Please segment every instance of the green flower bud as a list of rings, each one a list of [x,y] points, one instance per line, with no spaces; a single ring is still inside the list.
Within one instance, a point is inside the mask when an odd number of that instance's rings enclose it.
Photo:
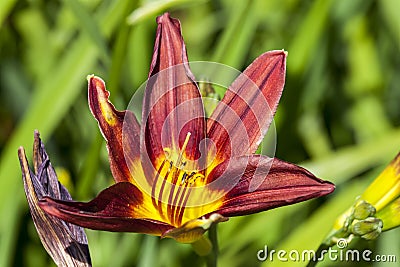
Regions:
[[[352,233],[365,239],[370,240],[376,239],[380,234],[382,230],[383,225],[382,220],[379,219],[374,217],[369,217],[364,220],[357,221],[353,222],[352,229]]]
[[[375,240],[380,235],[382,231],[381,228],[380,228],[376,229],[376,230],[369,233],[361,236],[363,239],[368,240]]]
[[[375,207],[369,203],[363,200],[360,201],[360,202],[356,204],[353,215],[354,219],[361,220],[363,220],[374,215],[375,215],[376,211]]]

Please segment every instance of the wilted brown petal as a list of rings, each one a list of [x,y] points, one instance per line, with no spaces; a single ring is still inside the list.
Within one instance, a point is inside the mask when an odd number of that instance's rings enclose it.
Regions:
[[[254,154],[267,131],[272,120],[284,87],[286,66],[286,51],[269,51],[258,57],[232,84],[227,90],[223,99],[218,105],[207,122],[207,137],[213,141],[217,149],[216,156],[219,162],[235,156]]]
[[[220,177],[214,186],[214,190],[224,190],[229,186],[223,183],[232,180],[238,181],[235,187],[226,194],[222,206],[215,212],[227,217],[238,216],[251,214],[282,206],[288,205],[329,194],[335,189],[334,185],[326,181],[320,180],[308,171],[296,165],[282,161],[276,158],[272,159],[261,155],[256,155],[252,156],[244,156],[232,158],[216,167],[209,175]]]
[[[86,235],[81,227],[71,224],[47,214],[39,207],[38,203],[39,199],[46,195],[59,199],[66,200],[71,200],[71,197],[67,190],[60,184],[43,145],[39,137],[39,133],[35,131],[34,152],[34,164],[35,174],[30,170],[23,147],[18,149],[18,154],[22,171],[25,192],[28,202],[33,221],[42,243],[46,250],[58,266],[91,266],[91,262]]]

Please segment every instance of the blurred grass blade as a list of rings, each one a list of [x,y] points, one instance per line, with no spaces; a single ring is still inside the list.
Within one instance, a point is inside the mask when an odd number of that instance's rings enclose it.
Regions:
[[[395,36],[395,41],[397,41],[397,46],[399,49],[400,45],[400,17],[398,12],[400,9],[400,2],[396,0],[382,0],[378,2],[377,2],[381,8],[383,14],[382,18],[386,20],[388,25],[391,29],[392,31]]]
[[[4,0],[0,1],[0,30],[2,26],[6,17],[7,17],[9,12],[13,7],[17,1],[15,0]]]
[[[371,167],[388,161],[396,155],[400,148],[400,128],[387,133],[379,138],[372,140],[368,142],[339,150],[337,152],[311,162],[306,162],[301,165],[310,170],[311,170],[319,176],[328,179],[336,184],[341,183],[357,175]]]
[[[123,71],[123,63],[125,62],[126,58],[128,39],[130,28],[128,25],[124,24],[118,31],[116,39],[114,48],[112,54],[112,58],[110,70],[109,75],[108,84],[107,86],[113,90],[113,94],[110,96],[112,101],[120,92],[120,84],[121,78]]]
[[[157,239],[159,238],[152,236],[144,236],[144,242],[142,243],[140,256],[139,259],[137,266],[141,267],[154,266],[159,266],[158,257],[154,256],[158,254],[157,251]]]
[[[93,43],[97,48],[101,57],[108,67],[111,61],[110,54],[107,48],[106,42],[104,38],[101,34],[101,32],[97,23],[84,5],[80,1],[74,0],[63,0],[63,3],[68,6],[76,18],[77,24],[81,25],[80,29],[87,33],[90,38],[93,42]]]
[[[91,192],[91,188],[93,185],[95,179],[96,173],[99,167],[100,163],[100,154],[101,150],[104,145],[104,139],[99,131],[93,139],[93,141],[89,149],[86,154],[83,162],[82,167],[79,173],[79,180],[77,185],[76,199],[89,199],[90,197],[89,193]]]
[[[254,1],[250,2],[246,1],[239,1],[234,5],[229,6],[229,16],[228,21],[224,22],[225,29],[222,35],[218,41],[216,48],[212,57],[212,61],[229,65],[230,66],[236,68],[241,67],[234,63],[235,60],[237,63],[239,58],[243,58],[247,51],[241,50],[237,51],[237,40],[243,40],[242,36],[252,33],[248,31],[256,25],[253,26],[255,17],[250,17],[249,15],[251,10],[254,5]]]
[[[169,9],[187,4],[200,3],[207,1],[208,0],[199,0],[195,1],[191,0],[159,0],[157,1],[150,1],[144,5],[135,10],[129,15],[127,19],[127,23],[131,25],[136,24],[146,19],[153,18],[159,15],[166,10]]]
[[[312,6],[308,12],[304,17],[302,24],[300,26],[298,31],[290,45],[287,51],[296,51],[296,53],[292,53],[289,61],[288,62],[288,72],[296,74],[303,70],[310,57],[312,56],[312,52],[315,48],[319,38],[323,32],[326,25],[328,15],[331,5],[333,1],[329,0],[318,0],[312,2]]]
[[[129,35],[128,43],[129,49],[126,56],[127,58],[127,67],[130,74],[129,77],[130,82],[133,84],[134,88],[138,88],[146,81],[150,64],[153,44],[148,37],[150,25],[146,22],[147,23],[141,23],[132,28]],[[141,115],[141,107],[139,112]],[[142,64],[138,64],[139,61]]]

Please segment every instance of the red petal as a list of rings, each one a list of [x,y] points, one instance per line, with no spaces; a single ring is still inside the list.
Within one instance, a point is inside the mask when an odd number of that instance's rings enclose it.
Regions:
[[[227,181],[232,181],[237,182],[231,190],[224,197],[223,205],[215,212],[227,217],[238,216],[255,213],[278,207],[287,205],[326,195],[332,192],[335,188],[333,184],[319,179],[305,169],[296,165],[282,161],[276,158],[272,159],[264,156],[256,155],[233,158],[229,162],[225,162],[216,167],[210,174],[215,181],[214,190],[225,190],[231,186]]]
[[[159,221],[153,220],[149,217],[144,217],[143,213],[148,213],[144,209],[143,203],[143,198],[142,194],[138,188],[128,182],[119,182],[101,192],[95,199],[87,203],[65,201],[54,199],[47,197],[43,198],[39,203],[40,207],[46,212],[63,220],[89,229],[122,232],[132,232],[159,235],[168,230],[173,228],[172,226]]]
[[[215,144],[219,161],[225,160],[233,156],[248,155],[255,152],[267,131],[275,113],[283,88],[285,79],[286,59],[286,53],[283,51],[270,51],[257,58],[232,84],[227,91],[224,97],[215,110],[207,122],[207,135]]]
[[[103,80],[94,76],[88,76],[88,91],[89,105],[92,113],[97,120],[102,133],[107,142],[111,171],[116,182],[127,181],[134,182],[133,175],[137,174],[134,168],[140,168],[140,126],[134,114],[129,111],[118,111],[109,101],[109,92],[107,91]]]
[[[193,76],[189,68],[185,45],[181,33],[180,24],[178,20],[170,18],[169,14],[167,13],[157,18],[158,27],[153,56],[147,85],[144,98],[142,121],[144,146],[142,148],[142,161],[145,154],[155,166],[157,159],[163,158],[166,149],[178,154],[181,149],[188,132],[190,132],[191,136],[185,150],[184,156],[189,160],[198,160],[201,155],[198,143],[205,138],[205,131],[204,112],[201,97]],[[199,164],[193,162],[195,166]]]

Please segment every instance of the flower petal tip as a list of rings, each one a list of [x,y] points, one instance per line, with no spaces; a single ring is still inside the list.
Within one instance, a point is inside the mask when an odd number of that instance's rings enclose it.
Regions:
[[[336,188],[335,184],[332,183],[332,182],[320,179],[316,177],[313,178],[317,180],[317,184],[315,185],[313,190],[317,193],[317,197],[321,197],[332,193]]]
[[[171,20],[171,18],[169,12],[165,12],[165,13],[157,17],[156,20],[157,24],[161,24],[165,22],[165,20]]]
[[[95,75],[94,74],[90,74],[86,76],[87,81],[90,82],[91,79],[95,77]]]
[[[269,54],[271,56],[282,56],[286,58],[288,55],[288,51],[284,50],[285,49],[281,49],[279,50],[271,50],[263,53],[262,55],[265,54]]]
[[[288,54],[288,52],[283,49],[281,50],[275,50],[267,52],[265,52],[267,53],[265,54],[270,53],[271,56],[275,56],[281,58],[282,62],[283,60],[284,62],[283,66],[286,67],[286,61]]]
[[[18,155],[20,156],[24,153],[24,149],[23,146],[19,146],[18,151]]]
[[[103,88],[104,86],[105,88],[105,83],[100,77],[93,75],[95,74],[91,74],[87,76],[87,79],[89,86],[94,86],[92,85]]]
[[[327,195],[333,192],[335,189],[336,188],[334,184],[328,181],[323,181],[323,184],[321,186],[321,196]]]
[[[172,26],[174,28],[178,28],[180,32],[180,27],[181,27],[179,19],[171,18],[169,13],[167,12],[162,15],[158,16],[156,20],[157,24],[162,27],[168,27]]]

